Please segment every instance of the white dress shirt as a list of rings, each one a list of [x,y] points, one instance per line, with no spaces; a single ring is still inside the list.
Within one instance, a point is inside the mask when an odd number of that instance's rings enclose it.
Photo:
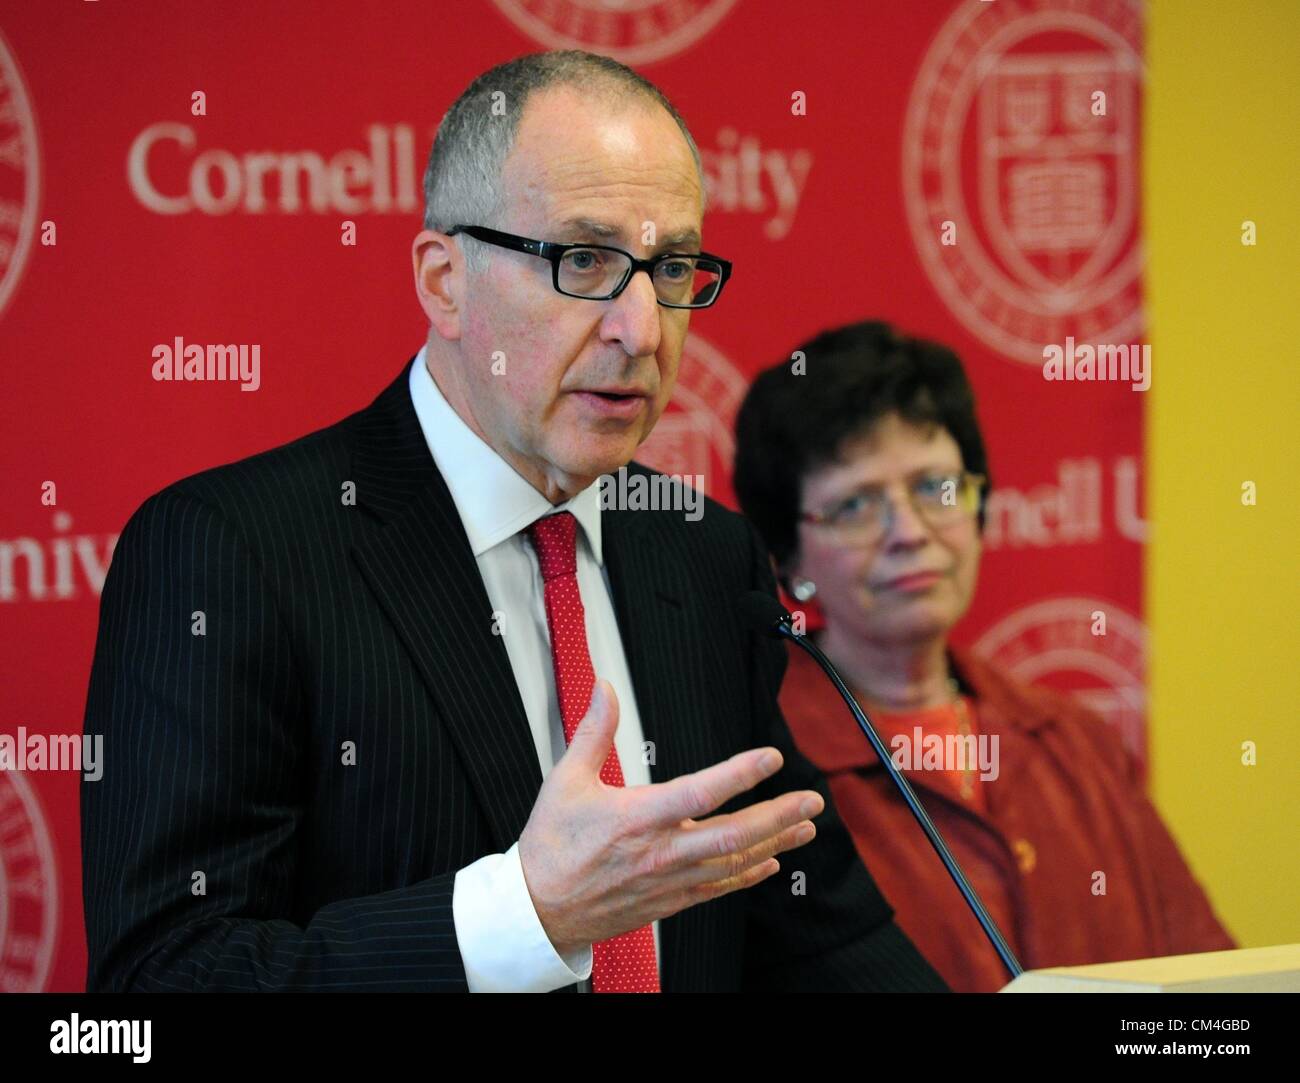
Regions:
[[[476,435],[450,406],[427,368],[423,347],[411,367],[409,385],[414,407],[428,447],[447,485],[465,529],[508,653],[537,752],[543,778],[567,749],[556,691],[542,577],[536,555],[523,532],[533,521],[559,510],[571,511],[580,526],[576,562],[589,650],[595,674],[610,681],[618,697],[619,717],[615,745],[627,787],[651,782],[643,748],[643,733],[602,557],[600,496],[598,481],[567,501],[555,506]],[[579,982],[587,990],[592,966],[592,948],[562,958],[555,950],[540,923],[525,882],[516,842],[506,853],[487,855],[458,871],[453,890],[454,924],[470,992],[542,992]],[[659,958],[658,921],[653,923],[656,954]]]

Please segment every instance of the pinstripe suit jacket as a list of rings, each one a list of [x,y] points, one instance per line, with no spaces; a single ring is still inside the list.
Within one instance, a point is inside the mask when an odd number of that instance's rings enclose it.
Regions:
[[[104,734],[104,777],[80,788],[89,990],[465,990],[451,907],[456,870],[516,842],[540,789],[542,773],[504,643],[492,633],[488,599],[459,516],[418,425],[404,371],[369,407],[293,443],[181,480],[147,499],[124,527],[105,583],[84,730]],[[943,983],[901,932],[834,811],[826,783],[794,746],[775,700],[786,659],[782,643],[749,634],[736,609],[742,593],[774,586],[764,550],[746,520],[710,501],[697,523],[671,511],[604,511],[605,559],[646,739],[656,745],[653,781],[663,781],[770,742],[787,760],[779,775],[724,806],[725,812],[788,790],[814,787],[827,799],[815,842],[782,858],[783,871],[757,886],[683,911],[661,922],[663,990],[944,989]],[[805,874],[805,893],[792,891],[793,872]]]

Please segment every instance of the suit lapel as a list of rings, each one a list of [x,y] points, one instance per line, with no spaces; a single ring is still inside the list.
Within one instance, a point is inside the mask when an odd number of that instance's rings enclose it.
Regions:
[[[633,685],[645,742],[653,742],[654,758],[650,768],[652,782],[659,783],[709,766],[717,758],[708,737],[714,732],[709,718],[705,666],[704,622],[682,587],[687,556],[676,532],[670,529],[663,513],[609,509],[602,511],[603,550],[621,637]],[[690,938],[682,922],[698,920],[697,910],[689,910],[660,922],[662,988],[672,990],[681,976],[698,970],[699,959],[687,958]],[[629,464],[629,472],[645,470],[637,464]]]
[[[603,548],[620,635],[631,675],[645,740],[656,742],[650,772],[653,783],[662,782],[705,766],[694,758],[690,736],[704,719],[703,679],[696,642],[699,630],[689,599],[682,594],[682,556],[677,540],[655,513],[608,509],[602,511]],[[686,699],[693,705],[684,715],[677,710]]]
[[[504,643],[491,629],[491,606],[454,501],[430,454],[409,396],[409,361],[402,374],[366,409],[355,415],[356,440],[353,464],[359,510],[383,524],[353,548],[353,558],[411,656],[450,733],[501,852],[514,844],[526,823],[542,781],[535,746]],[[616,614],[646,741],[654,741],[651,781],[659,783],[714,763],[704,666],[707,655],[701,619],[681,587],[687,553],[661,513],[608,509],[602,511],[603,550]],[[665,985],[690,966],[676,916],[660,923]],[[628,471],[648,472],[631,463]]]
[[[354,560],[410,654],[452,737],[500,852],[514,844],[525,826],[542,781],[536,749],[503,640],[492,632],[491,605],[453,499],[430,454],[408,393],[409,362],[400,377],[368,408],[357,415],[357,439],[353,462],[359,511],[375,516],[383,525],[352,550]]]

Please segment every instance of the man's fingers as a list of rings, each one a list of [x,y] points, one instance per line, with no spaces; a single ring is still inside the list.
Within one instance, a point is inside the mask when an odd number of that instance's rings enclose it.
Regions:
[[[811,841],[816,835],[815,825],[808,821],[801,821],[744,850],[705,860],[683,869],[674,876],[673,883],[681,887],[692,888],[714,882],[730,881],[781,853],[795,849]]]
[[[774,858],[770,858],[735,876],[701,885],[691,889],[694,903],[712,900],[735,891],[751,887],[773,875],[780,870],[780,863]]]
[[[667,864],[681,866],[719,858],[724,859],[754,848],[796,825],[819,815],[824,808],[824,801],[816,791],[797,791],[759,803],[734,813],[709,818],[700,822],[683,825],[670,839]]]
[[[593,688],[592,700],[586,713],[576,729],[562,760],[567,765],[575,764],[594,775],[598,775],[607,757],[617,729],[619,710],[616,693],[607,680],[597,679]]]
[[[723,762],[667,782],[641,788],[646,800],[648,822],[653,826],[672,827],[684,820],[703,816],[776,773],[783,764],[779,750],[769,747],[739,753]]]

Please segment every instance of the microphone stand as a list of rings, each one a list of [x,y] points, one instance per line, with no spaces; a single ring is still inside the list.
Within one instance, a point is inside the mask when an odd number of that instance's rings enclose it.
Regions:
[[[772,628],[775,634],[791,641],[807,652],[829,677],[852,712],[860,728],[872,745],[877,755],[981,925],[1013,979],[1022,973],[1022,968],[987,910],[955,859],[908,781],[894,763],[877,732],[825,654],[807,636],[793,631],[789,613],[784,613]]]

